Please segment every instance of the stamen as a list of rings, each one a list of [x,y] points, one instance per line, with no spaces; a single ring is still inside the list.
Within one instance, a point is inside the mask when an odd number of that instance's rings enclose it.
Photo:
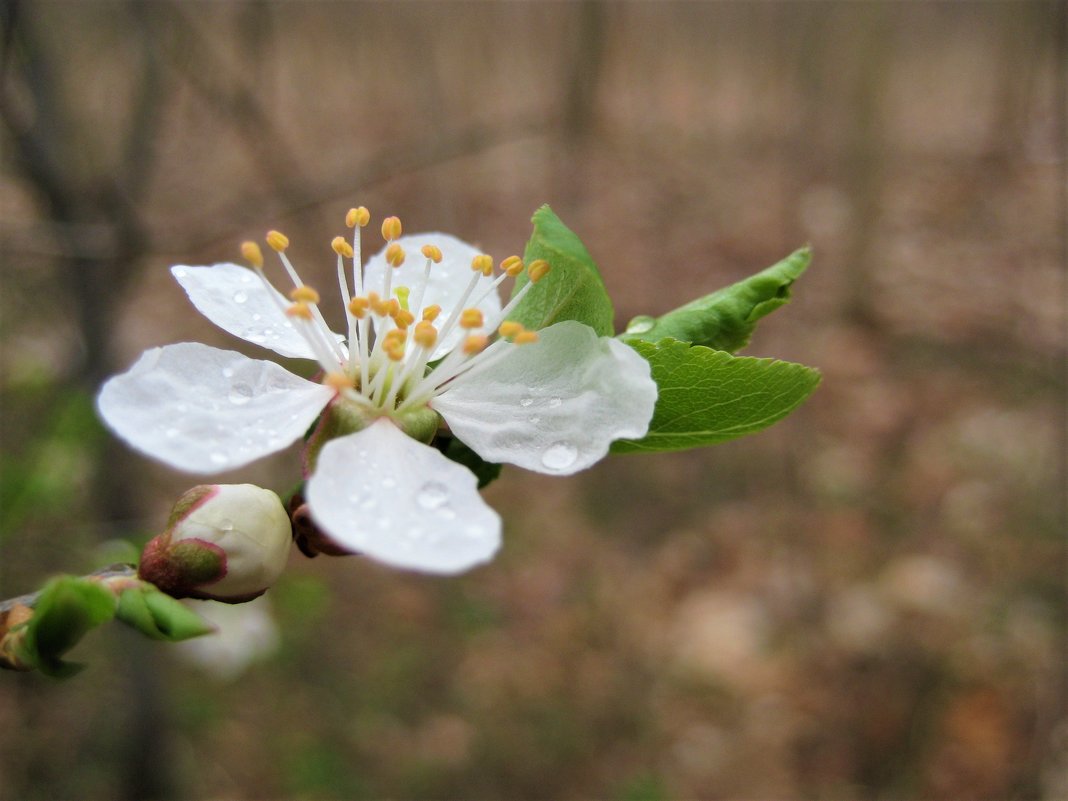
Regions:
[[[439,263],[442,261],[443,257],[441,250],[437,246],[428,244],[423,246],[421,249],[422,254],[429,260],[434,263]]]
[[[474,355],[479,353],[485,349],[489,343],[488,337],[484,335],[474,334],[468,336],[464,341],[462,346],[463,352],[467,355]]]
[[[299,318],[310,322],[313,320],[313,316],[310,305],[307,302],[299,301],[290,305],[285,312],[287,316]]]
[[[398,268],[404,263],[406,256],[404,249],[398,243],[391,243],[386,250],[385,257],[388,263],[394,268]]]
[[[422,321],[433,322],[438,317],[441,311],[441,306],[437,304],[433,304],[423,309],[422,314]]]
[[[318,304],[320,301],[320,295],[315,289],[307,285],[303,285],[290,290],[289,297],[296,302],[301,302],[309,304]]]
[[[269,247],[279,253],[283,253],[289,246],[289,241],[287,237],[279,231],[271,230],[266,234],[266,241]]]
[[[356,296],[352,298],[348,305],[348,309],[353,316],[358,319],[364,319],[370,306],[369,300],[365,297]]]
[[[482,311],[476,308],[468,308],[461,312],[459,324],[462,328],[469,329],[477,329],[483,326],[484,320]]]
[[[343,390],[352,388],[352,380],[345,373],[333,371],[325,374],[322,379],[323,384],[332,388],[339,392]]]
[[[370,215],[366,207],[360,206],[361,207],[351,208],[347,213],[345,219],[346,226],[350,228],[360,227],[364,227],[369,223]]]
[[[499,266],[502,271],[510,277],[516,277],[523,271],[524,265],[521,257],[514,255],[503,260]]]
[[[402,234],[402,225],[400,219],[395,216],[391,216],[384,219],[381,228],[382,235],[385,240],[391,242],[399,238]]]
[[[347,258],[353,258],[354,252],[353,248],[342,236],[336,236],[331,243],[332,249],[340,256]]]
[[[512,341],[514,344],[519,345],[532,344],[538,342],[539,336],[537,332],[528,330],[524,330],[516,335]]]
[[[471,264],[471,269],[487,277],[493,274],[493,261],[492,257],[486,254],[481,254],[474,257]]]
[[[396,313],[391,315],[395,323],[399,329],[407,329],[415,320],[414,315],[409,311],[405,309],[399,309]]]
[[[244,241],[240,247],[243,258],[251,264],[254,268],[261,269],[264,265],[262,252],[258,244],[252,241]]]
[[[510,339],[515,337],[519,334],[524,331],[524,327],[520,323],[512,321],[505,321],[499,326],[498,331],[503,338]]]
[[[550,264],[541,258],[532,262],[527,268],[528,276],[531,283],[536,283],[546,276],[550,272],[551,268]]]
[[[413,340],[419,346],[428,350],[432,350],[437,341],[438,333],[433,324],[424,318],[424,320],[415,325]]]

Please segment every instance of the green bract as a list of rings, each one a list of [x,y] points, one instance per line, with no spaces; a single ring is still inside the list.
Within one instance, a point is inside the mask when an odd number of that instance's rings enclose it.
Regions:
[[[747,357],[734,357],[726,352],[665,338],[657,344],[637,341],[630,344],[651,363],[653,377],[658,386],[659,395],[648,435],[640,440],[618,440],[611,446],[614,453],[676,450],[713,444],[762,430],[786,416],[814,391],[820,380],[819,371],[794,363]]]

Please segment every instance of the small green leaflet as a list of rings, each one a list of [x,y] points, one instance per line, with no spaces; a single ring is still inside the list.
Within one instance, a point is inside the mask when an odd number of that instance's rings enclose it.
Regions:
[[[173,597],[166,595],[148,582],[141,582],[137,585],[121,592],[116,618],[153,639],[169,641],[179,641],[213,632],[215,628]]]
[[[60,678],[69,677],[80,671],[85,665],[65,661],[61,658],[81,640],[88,631],[111,619],[115,612],[117,602],[114,594],[91,579],[69,576],[61,576],[48,582],[41,592],[35,604],[33,617],[28,621],[18,646],[18,656],[24,664],[33,666],[47,675]]]
[[[533,214],[534,230],[525,250],[524,261],[528,264],[537,259],[544,259],[551,265],[551,271],[531,289],[508,317],[532,330],[538,330],[565,320],[576,320],[590,326],[601,336],[613,336],[614,310],[597,267],[579,238],[545,204]],[[512,297],[529,281],[524,272],[516,281]]]
[[[818,370],[794,363],[748,357],[734,357],[728,353],[671,339],[665,339],[657,343],[634,341],[628,343],[650,362],[659,394],[649,432],[642,440],[620,440],[612,444],[612,453],[648,452],[677,450],[714,444],[762,430],[786,416],[814,391],[820,380]]]
[[[658,342],[666,337],[731,353],[737,352],[747,344],[759,319],[790,301],[790,286],[807,268],[811,259],[811,250],[805,246],[778,263],[746,279],[676,309],[658,318],[639,316],[630,321],[625,332],[618,337],[631,345],[636,341]]]

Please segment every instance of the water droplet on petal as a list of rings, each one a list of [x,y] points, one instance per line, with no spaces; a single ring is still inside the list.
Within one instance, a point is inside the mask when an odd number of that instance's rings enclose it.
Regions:
[[[223,465],[228,463],[229,459],[225,453],[219,452],[212,452],[209,457],[211,462],[218,465]]]
[[[449,497],[449,493],[446,486],[438,482],[428,482],[419,489],[416,497],[417,503],[423,508],[429,510],[437,509],[448,503]]]
[[[542,455],[541,459],[544,466],[553,470],[557,470],[566,469],[574,463],[578,455],[577,449],[573,446],[565,442],[559,441],[549,446]]]
[[[262,315],[258,313],[254,313],[251,318],[255,321],[259,321],[262,319]]]
[[[220,531],[230,531],[234,529],[234,525],[233,521],[227,518],[223,518],[216,523]]]
[[[396,480],[391,477],[387,477],[383,478],[381,484],[384,489],[391,489],[396,487]]]
[[[243,383],[238,383],[232,387],[228,396],[231,403],[235,405],[242,405],[247,403],[251,400],[253,393],[253,389],[250,385]]]
[[[266,341],[266,336],[258,332],[254,331],[247,331],[243,338],[251,342],[256,343],[261,343]]]
[[[530,406],[533,402],[533,398],[529,397],[522,397],[519,402],[522,407],[526,407]]]
[[[180,433],[179,429],[175,428],[168,428],[165,432],[165,436],[172,439],[177,437]]]
[[[183,278],[187,276],[187,271],[182,268],[177,268],[172,271],[172,274],[177,278]]]
[[[554,397],[549,400],[548,405],[551,408],[555,408],[561,406],[562,400],[558,397]]]
[[[373,497],[366,497],[360,504],[360,508],[366,510],[372,510],[378,505],[378,501]]]
[[[479,539],[483,537],[485,533],[483,529],[479,526],[473,525],[464,526],[463,532],[466,537],[473,539]]]
[[[253,279],[250,275],[244,274],[239,278],[242,283],[251,283]]]
[[[541,417],[535,414],[536,415],[531,415],[528,419],[531,424],[536,425],[540,423]]]
[[[248,299],[247,292],[239,290],[232,295],[232,299],[234,303],[241,304],[245,303]]]
[[[221,372],[224,378],[231,378],[234,374],[234,370],[229,367],[224,367]]]

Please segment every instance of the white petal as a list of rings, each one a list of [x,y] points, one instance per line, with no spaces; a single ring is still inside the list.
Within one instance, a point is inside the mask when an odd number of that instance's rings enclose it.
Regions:
[[[407,436],[385,417],[362,431],[327,442],[319,454],[315,472],[306,484],[306,495],[313,517],[323,530],[345,547],[392,566],[442,574],[455,574],[489,560],[500,546],[501,524],[498,514],[484,503],[477,490],[477,478],[466,468],[444,457],[440,452]]]
[[[538,343],[519,346],[507,345],[511,353],[468,376],[463,376],[431,403],[461,440],[487,461],[511,463],[537,472],[562,475],[583,470],[605,456],[613,439],[642,437],[647,431],[658,393],[647,361],[625,344],[610,338],[599,338],[590,327],[569,320],[540,331]]]
[[[443,261],[432,266],[426,291],[419,309],[411,309],[418,320],[423,308],[437,303],[443,311],[434,323],[441,331],[472,278],[471,262],[481,251],[446,233],[420,233],[401,237],[396,241],[406,252],[406,260],[400,268],[391,268],[385,260],[385,248],[370,259],[365,268],[365,293],[369,291],[381,292],[385,270],[393,269],[392,287],[407,286],[412,291],[411,301],[413,305],[424,275],[426,260],[421,253],[421,248],[428,244],[436,245],[442,251]],[[481,276],[465,307],[480,308],[489,322],[501,311],[499,292],[491,291],[483,300],[482,295],[492,286],[493,278]],[[440,358],[459,343],[465,332],[458,327],[437,345],[432,358]]]
[[[179,470],[208,474],[238,467],[289,445],[303,435],[335,393],[331,389],[296,376],[276,364],[195,343],[180,343],[146,351],[128,371],[106,381],[97,399],[99,413],[110,428],[133,447]]]
[[[207,318],[225,331],[252,343],[268,348],[285,357],[315,359],[314,352],[281,309],[289,305],[289,300],[276,290],[267,288],[259,277],[250,269],[231,263],[221,263],[216,265],[195,267],[180,265],[171,268],[171,272],[183,288],[196,308]],[[344,338],[334,334],[339,341]]]

